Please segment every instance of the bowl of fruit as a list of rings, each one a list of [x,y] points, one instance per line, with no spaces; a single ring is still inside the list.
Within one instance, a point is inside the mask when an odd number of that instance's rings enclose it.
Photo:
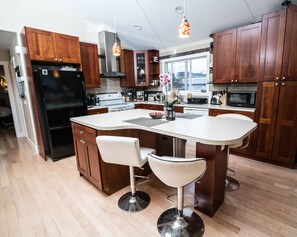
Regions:
[[[148,115],[152,116],[150,117],[154,119],[159,119],[163,117],[164,114],[161,112],[152,112]]]

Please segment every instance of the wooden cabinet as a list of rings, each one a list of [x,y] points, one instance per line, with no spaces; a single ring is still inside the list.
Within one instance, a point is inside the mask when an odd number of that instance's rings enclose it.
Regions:
[[[213,84],[228,83],[250,83],[257,82],[258,80],[260,49],[261,23],[257,23],[255,24],[249,25],[219,33],[214,33],[214,51],[213,74]]]
[[[100,167],[100,161],[99,157],[98,150],[95,139],[97,134],[96,130],[80,125],[72,123],[72,127],[74,143],[76,158],[77,164],[77,168],[81,175],[85,176],[88,180],[101,190],[102,190],[101,174]]]
[[[287,165],[293,167],[296,159],[297,141],[296,133],[297,134],[297,81],[289,81],[280,83],[276,82],[262,82],[258,84],[258,93],[256,114],[256,118],[255,120],[258,126],[254,136],[258,138],[254,142],[253,153],[256,157],[282,163]]]
[[[209,109],[209,116],[218,116],[216,115],[231,113],[244,115],[254,120],[254,112],[242,111],[229,110],[217,109]],[[252,147],[254,136],[254,134],[251,134],[249,144],[249,146],[243,149],[239,148],[235,148],[229,150],[231,151],[229,152],[242,155],[247,156],[251,156],[252,152]]]
[[[297,6],[292,6],[292,7],[275,12],[263,15],[262,20],[262,30],[261,56],[260,73],[260,81],[276,81],[297,80],[297,47],[296,43],[297,35]]]
[[[135,86],[134,67],[134,55],[132,50],[123,49],[120,56],[120,71],[124,73],[125,73],[125,77],[123,77],[120,81],[120,86],[123,87],[131,87]]]
[[[101,108],[97,109],[89,109],[88,111],[88,115],[100,114],[104,113],[108,113],[108,108]]]
[[[135,82],[135,86],[148,86],[152,85],[155,86],[159,85],[159,75],[160,71],[159,66],[159,60],[155,61],[154,59],[155,57],[159,58],[159,51],[155,50],[149,50],[147,51],[134,51],[134,70]]]
[[[84,43],[86,42],[80,42],[81,61],[82,65],[82,69],[84,74],[85,84],[86,88],[96,88],[100,87],[100,74],[99,70],[98,53],[98,49],[96,44]]]
[[[296,88],[297,82],[297,47],[296,43],[297,35],[297,7],[293,6],[289,8],[263,15],[262,20],[262,24],[260,74],[260,79],[261,83],[258,83],[256,109],[256,120],[258,127],[256,131],[256,135],[258,139],[254,141],[254,145],[253,152],[256,157],[283,164],[292,167],[296,159],[297,140],[296,142],[297,126],[297,92]]]
[[[25,31],[28,47],[30,58],[30,60],[35,61],[53,62],[58,63],[63,63],[80,64],[81,62],[79,42],[79,38],[78,37],[61,34],[56,33],[27,27],[25,27]]]
[[[148,51],[149,67],[149,85],[152,86],[159,86],[160,83],[159,82],[160,66],[159,65],[159,51],[155,50],[150,50]]]

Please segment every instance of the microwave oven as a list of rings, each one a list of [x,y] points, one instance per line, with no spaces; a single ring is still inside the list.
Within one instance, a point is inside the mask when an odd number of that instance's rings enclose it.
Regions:
[[[255,107],[256,97],[256,92],[228,92],[227,95],[227,105],[237,107],[242,107],[253,108]]]

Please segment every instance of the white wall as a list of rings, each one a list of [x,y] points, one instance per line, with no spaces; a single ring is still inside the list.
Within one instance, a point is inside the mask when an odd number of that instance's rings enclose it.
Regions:
[[[0,50],[0,61],[9,61],[10,57],[9,56],[9,51],[7,50]]]

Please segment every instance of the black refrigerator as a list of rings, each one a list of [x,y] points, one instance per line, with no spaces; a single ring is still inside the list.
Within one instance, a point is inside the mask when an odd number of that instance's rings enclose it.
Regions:
[[[37,104],[41,126],[43,142],[46,156],[55,161],[65,157],[74,155],[74,149],[72,132],[70,118],[73,117],[82,116],[87,114],[87,107],[85,99],[85,90],[83,73],[75,71],[62,71],[44,68],[40,68],[34,71],[34,81],[38,103]]]

